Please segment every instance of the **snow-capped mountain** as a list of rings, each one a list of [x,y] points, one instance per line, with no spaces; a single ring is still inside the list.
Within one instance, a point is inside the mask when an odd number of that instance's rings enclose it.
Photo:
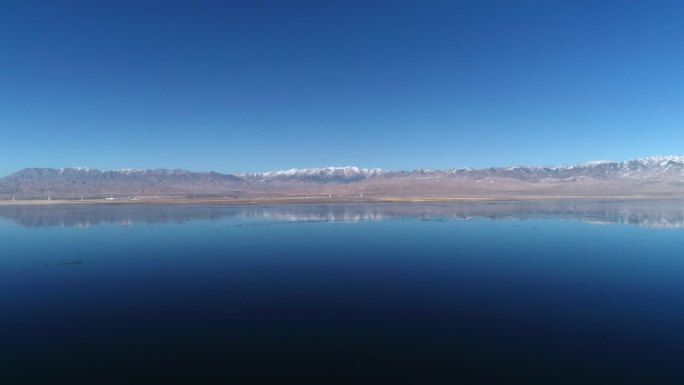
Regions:
[[[86,167],[56,168],[26,168],[0,180],[0,198],[17,197],[35,198],[51,196],[59,197],[100,196],[159,196],[163,195],[250,196],[262,194],[276,195],[317,194],[333,195],[374,194],[381,196],[523,196],[531,195],[563,196],[611,195],[611,196],[684,194],[684,156],[656,156],[625,161],[594,161],[572,165],[556,166],[527,166],[493,167],[481,169],[459,168],[441,170],[419,169],[412,171],[389,171],[377,168],[361,168],[352,166],[296,169],[232,175],[213,172],[194,172],[177,169],[119,169],[103,171]]]
[[[547,167],[541,166],[524,166],[494,167],[483,169],[464,168],[441,170],[417,170],[413,173],[436,176],[456,176],[476,180],[495,177],[516,179],[536,182],[550,180],[568,180],[573,178],[586,177],[604,180],[609,179],[632,178],[650,178],[662,176],[668,176],[679,177],[684,176],[684,156],[655,156],[625,161],[592,161],[578,164]]]
[[[266,181],[264,182],[290,180],[316,182],[351,182],[380,177],[388,178],[395,177],[420,176],[445,177],[459,177],[475,180],[479,180],[493,177],[518,179],[524,181],[563,180],[581,177],[588,177],[598,179],[607,179],[637,177],[655,177],[664,175],[679,176],[684,176],[684,156],[656,156],[624,161],[592,161],[573,165],[551,166],[524,166],[492,167],[483,169],[465,168],[455,168],[442,170],[430,169],[419,169],[412,171],[390,171],[379,168],[337,167],[293,169],[258,173],[245,173],[237,175],[247,180]]]
[[[284,180],[312,181],[319,182],[348,182],[357,181],[369,178],[381,176],[387,172],[379,168],[360,168],[352,166],[345,167],[333,167],[294,169],[256,173],[249,173],[237,174],[243,178],[249,180],[265,181]]]

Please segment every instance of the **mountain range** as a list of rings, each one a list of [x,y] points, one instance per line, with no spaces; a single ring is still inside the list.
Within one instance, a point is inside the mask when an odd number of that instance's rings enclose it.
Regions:
[[[27,168],[0,179],[0,199],[91,198],[156,197],[179,196],[232,197],[313,195],[399,197],[489,197],[588,196],[665,196],[684,195],[684,156],[654,156],[626,161],[595,161],[578,164],[548,167],[530,166],[495,167],[486,168],[420,169],[412,171],[391,171],[377,168],[335,167],[296,169],[256,173],[227,174],[215,172],[194,172],[177,169],[119,169],[104,171],[83,167],[61,168]]]

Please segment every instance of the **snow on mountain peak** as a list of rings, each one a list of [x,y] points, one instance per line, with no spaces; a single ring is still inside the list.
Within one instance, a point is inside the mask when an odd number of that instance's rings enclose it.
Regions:
[[[606,160],[595,160],[586,162],[580,164],[580,166],[586,167],[590,167],[599,166],[604,164],[615,163],[614,161]]]
[[[147,170],[143,169],[137,169],[125,168],[122,168],[118,169],[114,169],[110,171],[112,172],[124,174],[128,174],[145,172]]]
[[[627,161],[628,164],[634,162],[649,167],[647,166],[665,165],[669,162],[684,163],[684,156],[678,155],[669,155],[665,156],[659,155],[661,156],[654,156],[641,158],[633,160]]]
[[[308,168],[299,169],[295,168],[284,170],[255,173],[250,173],[238,174],[242,177],[252,179],[260,179],[264,180],[271,179],[295,179],[297,178],[310,180],[315,179],[327,180],[334,179],[342,180],[351,179],[355,180],[382,175],[386,171],[379,168],[361,168],[354,166],[342,166],[344,167],[328,166],[330,167]]]

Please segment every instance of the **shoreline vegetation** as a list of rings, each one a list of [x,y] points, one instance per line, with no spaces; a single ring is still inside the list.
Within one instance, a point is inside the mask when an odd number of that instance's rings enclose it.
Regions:
[[[491,196],[469,197],[424,197],[420,196],[412,197],[382,196],[365,197],[355,196],[260,196],[238,197],[158,197],[136,198],[101,198],[87,199],[73,198],[0,200],[0,206],[15,205],[64,205],[87,204],[122,205],[148,205],[153,204],[176,205],[270,205],[293,204],[330,204],[353,203],[438,203],[461,202],[532,201],[565,200],[684,200],[684,195],[636,195],[556,196]]]

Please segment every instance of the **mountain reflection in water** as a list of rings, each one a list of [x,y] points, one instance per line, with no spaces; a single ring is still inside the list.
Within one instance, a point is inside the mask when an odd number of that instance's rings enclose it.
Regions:
[[[626,224],[654,228],[684,228],[684,200],[629,200],[609,201],[565,200],[560,201],[509,201],[442,203],[391,203],[258,206],[244,205],[132,205],[128,206],[98,205],[66,205],[0,206],[0,217],[26,227],[85,227],[103,224],[128,225],[162,223],[182,223],[195,220],[216,220],[224,218],[258,218],[287,222],[334,221],[359,221],[414,217],[423,220],[465,220],[475,218],[504,219],[564,219],[582,221],[595,224]]]

